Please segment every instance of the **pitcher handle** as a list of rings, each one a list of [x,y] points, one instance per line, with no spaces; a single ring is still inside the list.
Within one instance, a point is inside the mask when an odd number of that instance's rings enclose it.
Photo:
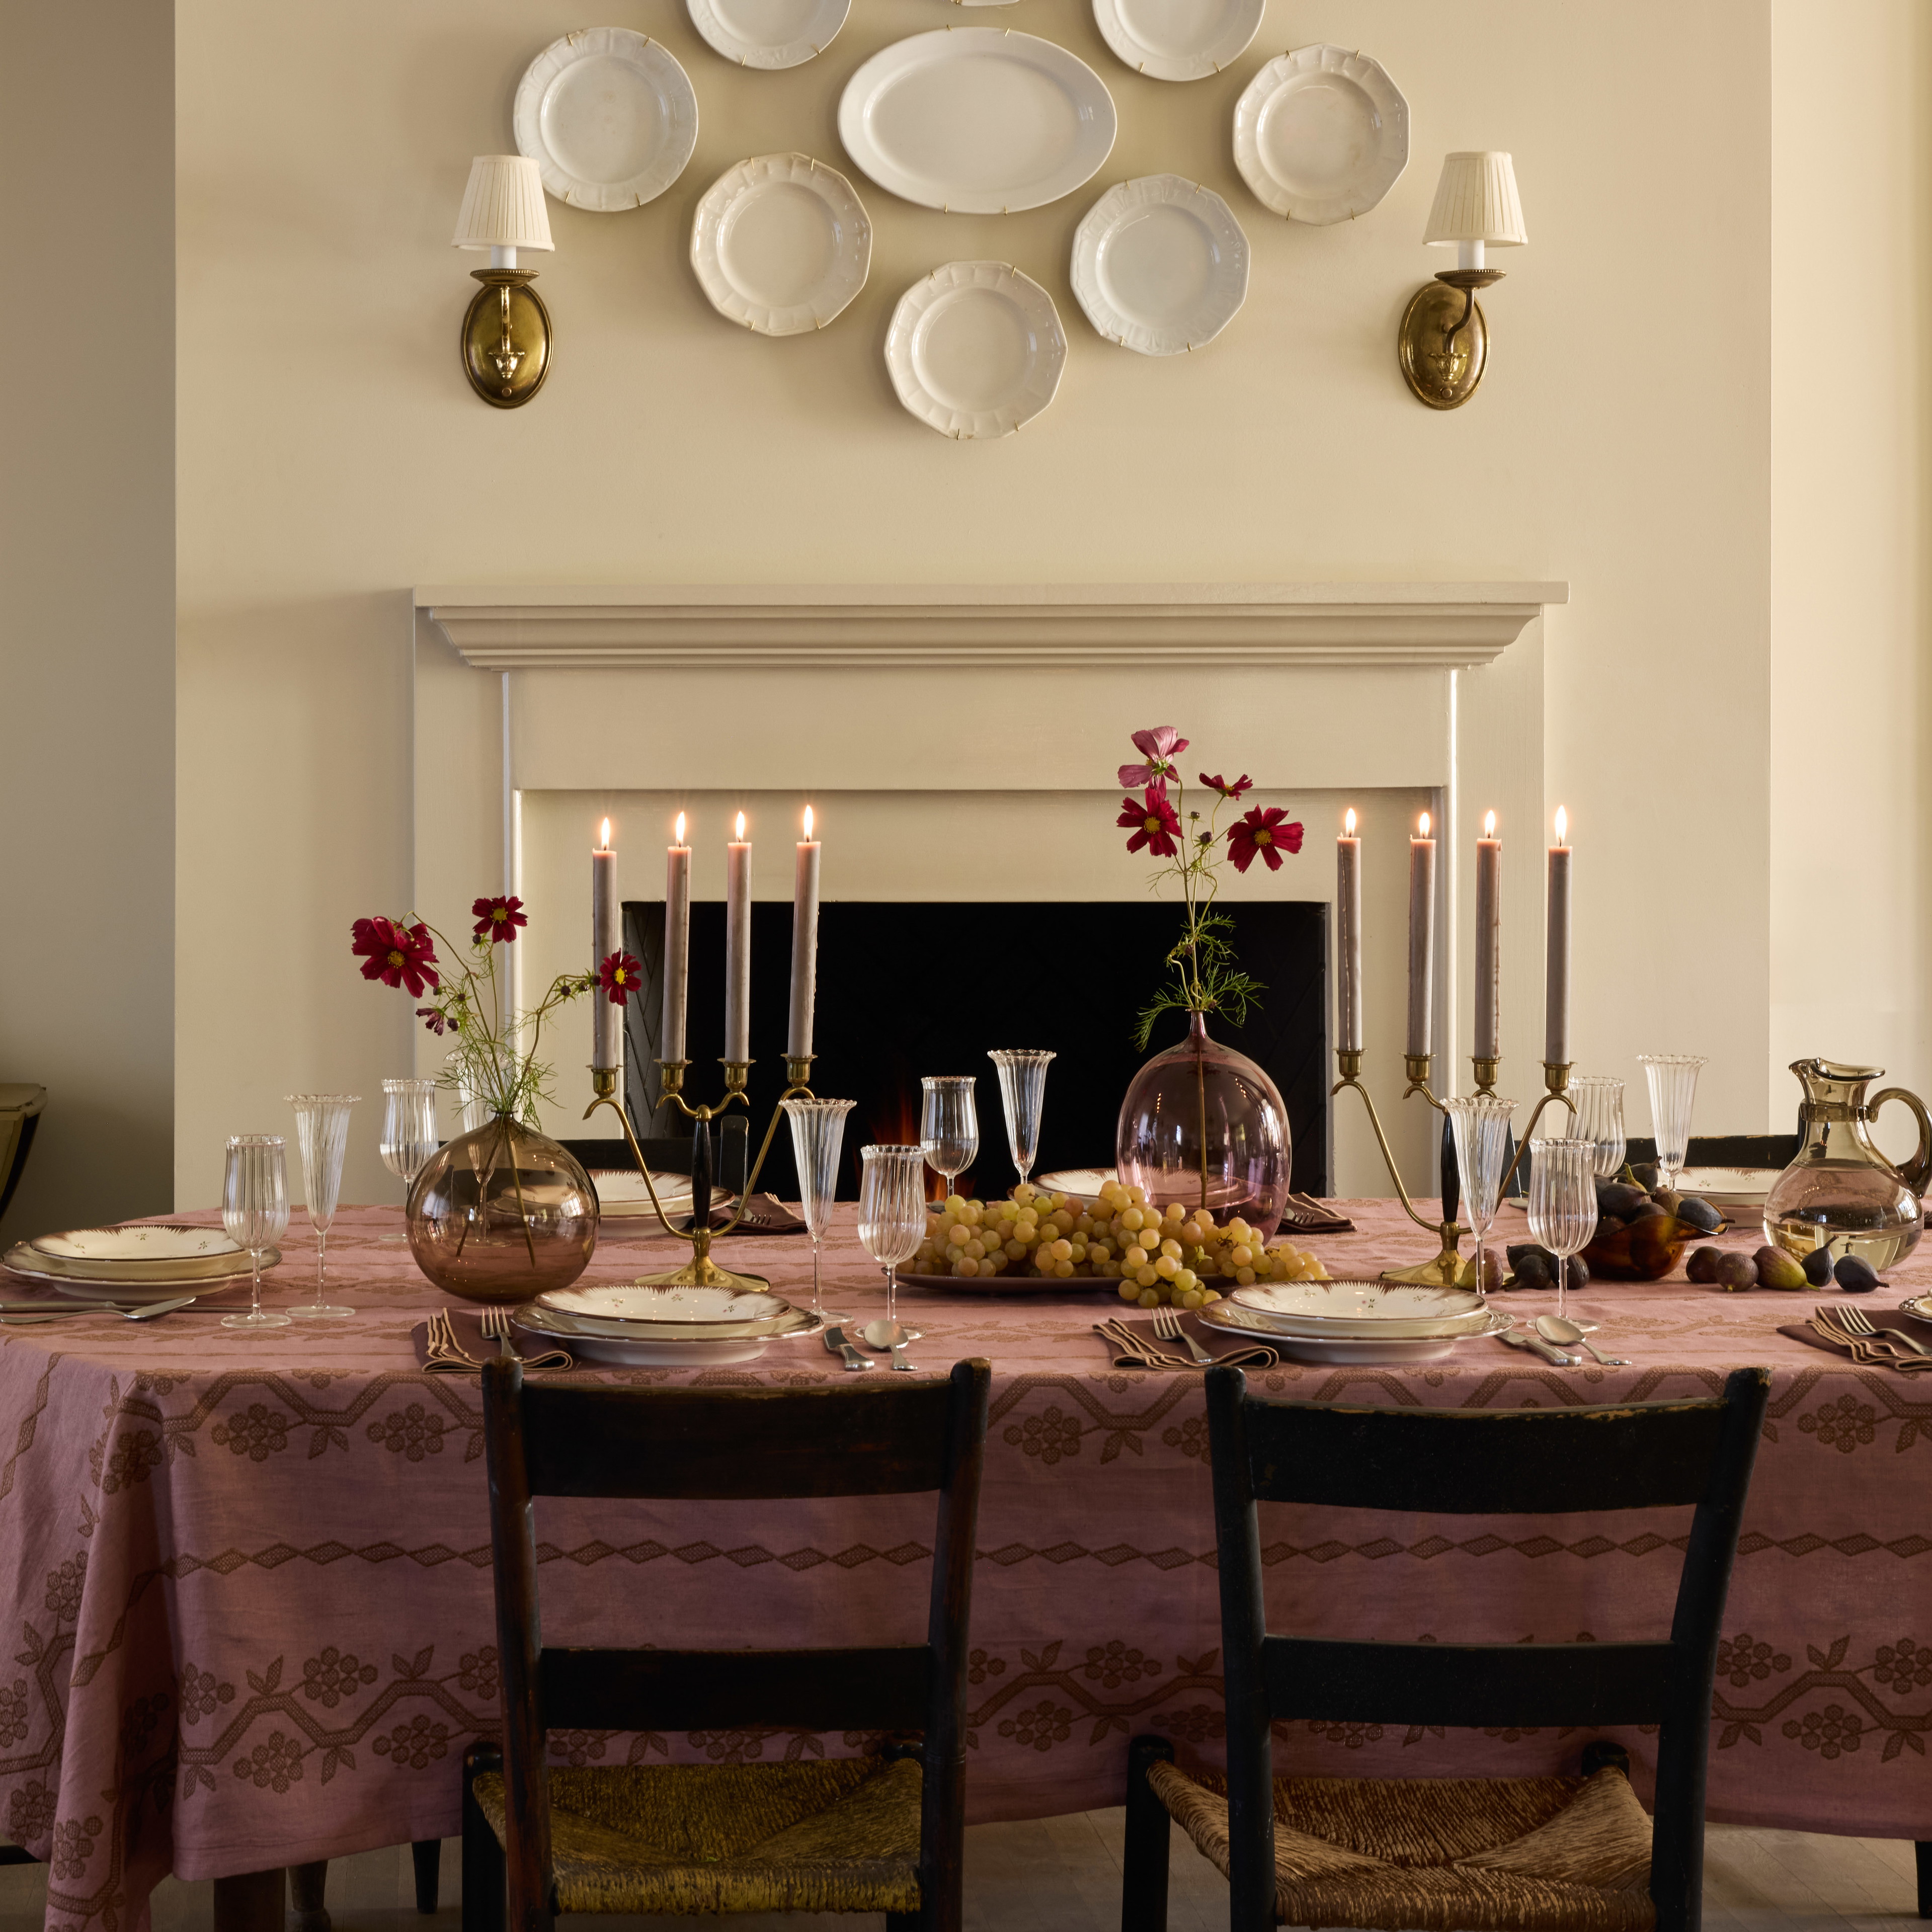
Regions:
[[[1868,1106],[1868,1117],[1875,1120],[1880,1108],[1887,1101],[1894,1100],[1905,1102],[1916,1114],[1918,1130],[1918,1144],[1916,1154],[1909,1165],[1901,1166],[1898,1170],[1906,1184],[1922,1201],[1932,1180],[1932,1115],[1924,1101],[1913,1092],[1901,1088],[1888,1088],[1873,1096]]]

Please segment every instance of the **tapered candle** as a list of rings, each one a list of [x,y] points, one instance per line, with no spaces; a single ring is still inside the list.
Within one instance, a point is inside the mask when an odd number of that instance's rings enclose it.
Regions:
[[[1406,1054],[1425,1056],[1432,1052],[1432,982],[1435,911],[1436,841],[1430,835],[1430,817],[1426,812],[1420,816],[1418,834],[1411,839],[1408,1004]]]
[[[1345,813],[1345,830],[1337,840],[1338,999],[1339,1050],[1352,1052],[1363,1051],[1360,911],[1360,840],[1356,835],[1357,814],[1352,807]]]
[[[602,820],[599,847],[592,852],[592,973],[599,973],[604,960],[622,950],[614,854],[610,845],[610,823],[608,818]],[[601,987],[593,993],[593,1070],[602,1072],[614,1070],[622,1066],[624,1007],[612,1004]]]
[[[745,839],[746,817],[741,812],[736,816],[736,838],[728,847],[724,1059],[728,1063],[749,1062],[749,1035],[752,845]]]
[[[675,842],[668,850],[663,1000],[660,1057],[665,1063],[685,1060],[688,970],[691,849],[685,844],[686,814],[676,816]]]
[[[1545,1060],[1555,1064],[1570,1062],[1570,868],[1572,854],[1567,839],[1567,812],[1559,806],[1555,814],[1555,842],[1547,853],[1546,1021]]]
[[[1500,842],[1495,837],[1496,814],[1486,814],[1484,837],[1478,842],[1475,882],[1475,1005],[1472,1052],[1478,1058],[1493,1059],[1499,1054],[1500,1000]]]
[[[816,945],[818,914],[820,845],[813,837],[814,815],[812,806],[806,806],[803,816],[803,838],[796,846],[792,944],[790,1018],[786,1052],[793,1058],[812,1055],[815,1000]]]

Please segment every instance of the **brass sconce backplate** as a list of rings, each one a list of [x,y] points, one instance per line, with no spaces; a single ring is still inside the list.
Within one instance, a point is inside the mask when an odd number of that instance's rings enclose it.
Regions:
[[[1455,409],[1467,401],[1480,382],[1486,360],[1486,326],[1482,309],[1469,293],[1438,279],[1420,287],[1406,308],[1399,331],[1399,358],[1403,375],[1415,397],[1430,407],[1443,410]],[[1467,308],[1468,320],[1459,330],[1456,326]]]
[[[494,406],[507,409],[519,406],[538,393],[548,374],[550,347],[550,320],[543,302],[528,285],[535,272],[494,268],[472,272],[482,285],[465,314],[460,339],[464,370],[476,392]]]

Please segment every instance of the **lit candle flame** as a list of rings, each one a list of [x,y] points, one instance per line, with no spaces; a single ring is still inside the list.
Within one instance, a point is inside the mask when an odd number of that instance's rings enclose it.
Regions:
[[[682,812],[677,814],[675,824],[675,844],[682,847],[686,842],[686,816]]]
[[[1497,816],[1492,810],[1486,813],[1484,824],[1484,835],[1486,838],[1493,838],[1495,834]]]
[[[1430,836],[1430,815],[1425,812],[1420,814],[1418,824],[1418,835],[1421,838],[1426,839]]]
[[[607,816],[602,822],[599,850],[609,850],[611,823]]]
[[[746,824],[746,815],[741,812],[736,815],[736,838],[740,842],[742,842],[745,837]]]
[[[1345,835],[1352,837],[1354,836],[1357,825],[1357,815],[1354,808],[1348,808],[1345,813]]]
[[[814,814],[812,808],[808,805],[804,808],[803,818],[803,835],[806,842],[811,842],[813,834]]]
[[[1555,831],[1556,843],[1560,847],[1567,844],[1567,811],[1559,806],[1555,814]]]

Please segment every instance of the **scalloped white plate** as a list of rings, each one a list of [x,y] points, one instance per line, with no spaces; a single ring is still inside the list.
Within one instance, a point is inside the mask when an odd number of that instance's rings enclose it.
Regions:
[[[821,52],[839,32],[849,14],[850,0],[686,0],[693,27],[715,50],[740,65],[761,70],[778,70],[800,65]]]
[[[1040,284],[1006,263],[980,261],[947,263],[907,291],[895,310],[886,342],[886,360],[896,390],[906,410],[940,433],[958,440],[998,437],[1013,433],[1048,406],[1058,390],[1066,356],[1066,340],[1051,296]]]
[[[892,44],[863,64],[846,85],[838,106],[838,132],[849,156],[872,180],[906,200],[946,212],[983,214],[1019,212],[1046,205],[1078,189],[1103,165],[1116,138],[1116,106],[1100,75],[1075,55],[1052,42],[1008,28],[940,28]]]
[[[138,1223],[64,1232],[34,1237],[28,1245],[38,1252],[62,1262],[112,1264],[136,1262],[196,1263],[213,1257],[245,1256],[244,1253],[222,1228],[184,1224]]]
[[[821,328],[844,311],[865,285],[871,265],[872,223],[849,181],[839,172],[802,154],[767,154],[740,161],[720,176],[700,201],[693,218],[690,253],[694,269],[707,297],[722,315],[758,332],[781,337]]]
[[[1186,352],[1214,340],[1246,301],[1249,279],[1249,247],[1238,221],[1221,196],[1176,175],[1160,173],[1118,184],[1101,196],[1076,230],[1070,272],[1076,296],[1096,330],[1108,340],[1140,353],[1160,357]]]
[[[547,191],[572,206],[596,212],[620,212],[653,200],[678,179],[694,149],[699,119],[696,94],[682,65],[662,44],[628,28],[605,27],[580,30],[554,41],[530,64],[519,86],[513,106],[514,134],[519,152],[536,160]]]
[[[1492,1312],[1484,1325],[1458,1334],[1387,1339],[1357,1336],[1322,1337],[1286,1334],[1277,1328],[1262,1325],[1253,1313],[1225,1300],[1209,1304],[1196,1312],[1204,1325],[1222,1332],[1264,1340],[1289,1359],[1328,1365],[1381,1365],[1439,1359],[1462,1342],[1492,1338],[1514,1326],[1511,1316]]]
[[[1259,29],[1265,10],[1265,0],[1092,0],[1095,22],[1111,50],[1127,66],[1151,79],[1184,82],[1207,78],[1222,70],[1246,50]]]
[[[1316,44],[1270,60],[1257,74],[1237,103],[1233,130],[1234,158],[1240,172],[1261,202],[1274,212],[1307,224],[1324,226],[1359,216],[1378,206],[1404,171],[1408,154],[1408,110],[1404,96],[1378,62],[1342,48]]]
[[[1270,1333],[1312,1338],[1424,1340],[1479,1331],[1486,1327],[1491,1312],[1482,1294],[1472,1290],[1347,1279],[1255,1284],[1233,1288],[1227,1298]]]

